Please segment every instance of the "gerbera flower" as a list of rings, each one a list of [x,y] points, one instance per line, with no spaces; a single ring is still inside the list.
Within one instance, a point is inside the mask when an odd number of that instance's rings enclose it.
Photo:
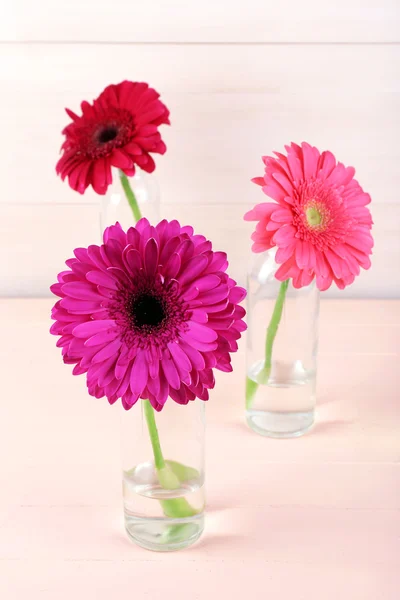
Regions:
[[[334,282],[342,289],[353,282],[361,267],[367,270],[371,264],[369,256],[372,252],[373,242],[371,234],[372,220],[370,212],[366,206],[372,200],[354,178],[355,169],[338,162],[330,151],[322,152],[306,143],[302,143],[301,147],[293,143],[286,147],[287,156],[276,152],[276,157],[264,157],[265,175],[252,180],[262,186],[263,192],[277,202],[260,203],[244,216],[247,221],[259,221],[252,236],[254,252],[262,252],[277,245],[276,260],[280,266],[275,277],[282,282],[292,277],[294,287],[298,288],[310,284],[315,277],[318,288],[324,291]]]
[[[139,398],[148,399],[156,410],[161,410],[169,396],[178,403],[185,404],[197,398],[208,400],[208,390],[214,387],[213,368],[231,372],[230,353],[237,351],[237,341],[246,327],[242,319],[246,311],[238,304],[247,294],[226,272],[228,264],[226,253],[213,251],[211,242],[201,235],[194,235],[192,226],[181,227],[177,221],[161,221],[155,228],[144,218],[125,233],[118,223],[104,230],[103,245],[75,249],[75,257],[66,261],[68,269],[59,274],[57,283],[50,288],[60,299],[53,308],[51,333],[61,336],[57,343],[62,349],[64,362],[75,364],[73,374],[87,373],[88,392],[96,398],[106,396],[111,404],[121,397],[125,409],[131,408]]]
[[[159,99],[159,94],[146,83],[125,81],[117,85],[109,85],[91,105],[85,101],[81,104],[82,116],[78,116],[70,110],[65,110],[73,121],[62,130],[66,138],[62,146],[63,155],[57,163],[56,170],[63,180],[67,177],[71,188],[82,194],[90,184],[97,194],[104,194],[112,180],[111,166],[119,168],[128,176],[135,175],[135,165],[150,173],[156,168],[150,153],[164,154],[166,147],[157,128],[162,124],[169,124],[169,111]]]

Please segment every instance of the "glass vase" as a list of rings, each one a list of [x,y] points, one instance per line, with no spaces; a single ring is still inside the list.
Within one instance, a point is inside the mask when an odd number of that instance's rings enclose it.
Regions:
[[[102,232],[108,225],[113,225],[118,221],[125,230],[133,225],[139,220],[141,216],[145,217],[153,224],[158,224],[160,215],[160,197],[158,184],[154,175],[141,170],[137,168],[135,175],[128,178],[116,169],[113,172],[113,182],[104,196],[100,196],[101,208],[100,224]],[[133,200],[131,195],[133,192]]]
[[[182,549],[194,543],[202,534],[204,526],[204,456],[205,404],[200,401],[194,401],[182,406],[169,399],[160,413],[155,412],[148,401],[139,401],[137,405],[122,414],[123,488],[125,527],[129,538],[137,544],[147,549],[155,551],[170,551]]]
[[[248,276],[248,308],[246,403],[246,420],[251,429],[262,435],[277,438],[287,438],[300,436],[308,431],[314,422],[316,398],[316,366],[318,339],[319,291],[314,283],[296,290],[292,284],[292,279],[282,283],[274,277],[278,266],[275,261],[275,249],[261,254],[254,255]]]

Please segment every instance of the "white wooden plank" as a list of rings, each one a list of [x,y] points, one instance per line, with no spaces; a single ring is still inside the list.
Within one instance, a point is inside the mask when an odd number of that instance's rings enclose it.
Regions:
[[[262,172],[261,156],[283,148],[286,142],[307,140],[323,149],[330,148],[342,162],[356,165],[358,179],[376,202],[397,202],[400,185],[400,151],[398,143],[400,90],[397,73],[400,69],[400,46],[321,46],[246,46],[34,45],[2,45],[0,49],[0,78],[3,82],[1,98],[0,124],[4,151],[0,165],[2,188],[0,202],[61,202],[82,203],[82,198],[56,177],[54,169],[62,139],[61,130],[68,121],[63,109],[66,105],[78,111],[81,99],[92,99],[110,82],[117,82],[127,77],[148,81],[158,89],[171,111],[172,126],[163,130],[169,148],[166,155],[157,159],[157,175],[164,200],[169,203],[212,204],[261,201],[261,192],[249,180]],[[88,191],[83,200],[97,202],[95,194]]]
[[[0,205],[0,296],[37,296],[48,295],[48,288],[57,273],[62,269],[64,260],[70,257],[74,247],[99,241],[98,206],[87,204],[54,204]],[[162,205],[162,215],[168,218],[178,218],[182,223],[193,224],[197,231],[209,237],[214,242],[214,247],[228,252],[231,275],[244,285],[247,267],[250,254],[250,236],[253,224],[243,222],[242,217],[248,206],[243,204],[206,206],[186,204]],[[372,268],[358,277],[353,285],[342,292],[332,287],[325,295],[329,297],[349,297],[394,298],[399,296],[400,286],[400,272],[398,266],[400,262],[400,204],[377,204],[372,207],[375,224],[374,229],[375,245]]]
[[[274,0],[248,0],[245,5],[241,2],[204,0],[200,3],[193,0],[153,0],[146,2],[138,0],[116,0],[111,4],[105,0],[37,0],[33,3],[29,0],[16,0],[18,19],[17,40],[94,41],[119,42],[123,41],[158,42],[369,42],[392,42],[399,39],[400,21],[399,7],[396,0],[370,0],[366,2],[359,0],[337,0],[333,3],[310,0],[281,2]]]

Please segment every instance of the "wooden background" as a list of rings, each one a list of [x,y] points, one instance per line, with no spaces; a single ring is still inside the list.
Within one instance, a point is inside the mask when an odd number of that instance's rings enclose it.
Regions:
[[[82,99],[92,100],[107,84],[127,79],[147,81],[158,90],[171,111],[172,127],[162,129],[169,151],[157,160],[157,178],[162,192],[162,214],[189,222],[212,239],[217,248],[228,250],[232,275],[244,283],[251,227],[240,220],[247,207],[266,198],[249,180],[263,171],[260,156],[283,148],[284,143],[306,140],[322,149],[331,149],[342,162],[356,166],[358,179],[373,198],[374,235],[376,243],[372,269],[345,292],[329,291],[328,295],[389,298],[400,296],[400,147],[398,143],[400,96],[400,3],[396,0],[339,0],[335,2],[248,0],[244,3],[225,0],[184,1],[88,0],[55,1],[51,0],[0,2],[0,117],[1,145],[0,178],[0,296],[47,296],[48,287],[75,246],[99,241],[98,198],[90,191],[81,197],[56,178],[54,169],[62,139],[60,131],[67,122],[63,107],[77,110]]]

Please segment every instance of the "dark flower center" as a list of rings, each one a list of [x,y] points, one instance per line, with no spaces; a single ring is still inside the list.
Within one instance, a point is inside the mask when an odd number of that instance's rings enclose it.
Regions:
[[[144,293],[135,299],[131,306],[131,313],[136,326],[141,327],[155,327],[161,324],[161,322],[165,319],[166,315],[165,308],[162,300],[152,295]]]
[[[116,126],[106,126],[105,128],[101,130],[98,136],[98,142],[102,144],[105,144],[109,142],[114,140],[117,136],[118,134],[118,130]]]

